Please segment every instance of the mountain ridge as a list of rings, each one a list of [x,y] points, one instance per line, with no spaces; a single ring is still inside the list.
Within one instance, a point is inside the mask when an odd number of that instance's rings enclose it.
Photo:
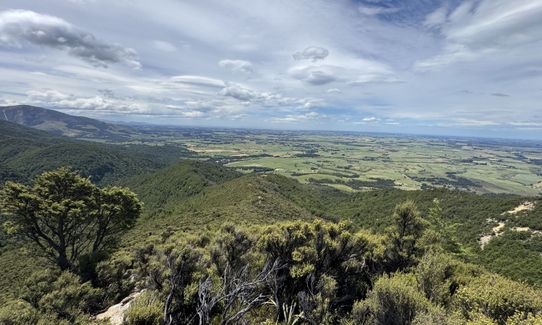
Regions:
[[[114,141],[119,141],[128,139],[130,134],[134,132],[129,126],[117,125],[86,117],[67,114],[55,110],[29,105],[16,105],[12,106],[0,106],[0,120],[16,123],[21,125],[48,132],[55,135],[59,135],[81,139],[100,139]]]

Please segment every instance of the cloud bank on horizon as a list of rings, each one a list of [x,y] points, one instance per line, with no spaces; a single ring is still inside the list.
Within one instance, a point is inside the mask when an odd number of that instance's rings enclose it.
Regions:
[[[232,1],[208,0],[195,1],[177,0],[144,1],[140,0],[50,0],[46,2],[27,0],[8,0],[0,2],[0,105],[31,104],[102,119],[161,123],[165,124],[267,128],[345,130],[511,137],[542,138],[542,0],[301,0],[297,1],[241,0]]]

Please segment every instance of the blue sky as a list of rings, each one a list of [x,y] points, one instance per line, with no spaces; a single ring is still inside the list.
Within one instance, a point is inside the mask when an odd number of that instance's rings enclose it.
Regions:
[[[408,0],[296,0],[197,0],[115,0],[9,0],[0,2],[0,105],[31,104],[101,119],[181,125],[292,129],[344,130],[524,138],[542,139],[542,0]]]

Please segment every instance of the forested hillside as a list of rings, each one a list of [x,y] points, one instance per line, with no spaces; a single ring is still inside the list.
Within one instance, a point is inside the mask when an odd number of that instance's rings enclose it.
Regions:
[[[171,324],[212,323],[216,321],[279,324],[505,324],[538,324],[542,310],[542,291],[536,288],[537,278],[527,279],[533,287],[486,271],[474,257],[480,253],[476,242],[456,229],[473,225],[476,220],[514,207],[522,199],[515,196],[485,196],[441,190],[412,192],[388,191],[349,194],[325,188],[304,185],[287,178],[270,174],[238,175],[219,166],[198,162],[184,162],[144,176],[128,178],[141,198],[148,200],[148,205],[138,220],[91,260],[73,260],[75,266],[62,273],[57,264],[37,255],[41,249],[31,251],[32,243],[10,239],[0,258],[6,274],[2,283],[4,305],[0,310],[0,320],[18,324],[27,322],[94,323],[99,321],[92,316],[129,295],[136,297],[122,316],[125,324]],[[63,179],[67,172],[61,170],[40,176],[29,191],[55,199],[41,189]],[[11,182],[2,192],[4,212],[13,213],[11,198],[19,187]],[[75,192],[64,199],[63,205],[80,195]],[[155,191],[167,193],[164,200]]]
[[[174,146],[128,146],[110,145],[74,140],[63,137],[55,136],[43,131],[36,130],[13,123],[0,120],[0,182],[11,180],[28,181],[41,172],[64,166],[70,166],[78,170],[84,175],[89,176],[97,183],[108,183],[124,177],[135,175],[165,166],[180,159],[186,152],[182,147]]]

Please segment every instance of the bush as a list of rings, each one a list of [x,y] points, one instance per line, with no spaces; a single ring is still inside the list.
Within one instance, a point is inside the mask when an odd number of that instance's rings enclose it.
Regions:
[[[430,252],[421,258],[416,270],[416,277],[419,288],[425,295],[427,299],[436,304],[447,307],[452,297],[458,288],[459,284],[455,276],[459,263],[450,257],[444,254],[439,254],[432,252]]]
[[[470,318],[475,313],[480,313],[501,324],[507,324],[507,319],[515,315],[524,315],[523,318],[527,318],[529,314],[538,314],[542,312],[542,296],[541,292],[521,283],[513,281],[497,275],[486,274],[473,279],[469,284],[459,289],[457,293],[457,301],[464,314]]]
[[[53,315],[58,319],[63,319],[73,321],[84,314],[92,311],[98,309],[102,294],[101,290],[92,287],[89,282],[81,284],[78,277],[74,274],[69,272],[63,272],[59,274],[51,271],[35,272],[26,282],[23,290],[22,299],[26,301],[33,307],[42,313]]]
[[[133,280],[134,276],[134,266],[135,262],[132,254],[125,251],[119,251],[114,254],[107,260],[101,262],[96,266],[97,276],[97,284],[99,287],[103,287],[107,294],[105,298],[107,304],[115,303],[127,296],[134,290],[135,284]]]
[[[434,324],[443,325],[464,325],[465,321],[459,313],[447,313],[443,308],[437,307],[433,307],[426,311],[418,313],[415,318],[412,324],[415,325],[436,325]]]
[[[431,304],[417,288],[416,280],[413,276],[408,274],[399,273],[390,277],[384,276],[377,280],[373,289],[369,294],[365,301],[357,302],[354,307],[352,314],[355,322],[361,324],[404,325],[412,324],[417,314],[427,312],[432,308]]]
[[[10,300],[0,308],[0,324],[11,325],[36,324],[40,318],[39,314],[36,309],[31,306],[28,302],[20,300]]]
[[[125,315],[124,323],[127,325],[159,325],[163,324],[163,304],[153,291],[146,291],[133,300]]]

